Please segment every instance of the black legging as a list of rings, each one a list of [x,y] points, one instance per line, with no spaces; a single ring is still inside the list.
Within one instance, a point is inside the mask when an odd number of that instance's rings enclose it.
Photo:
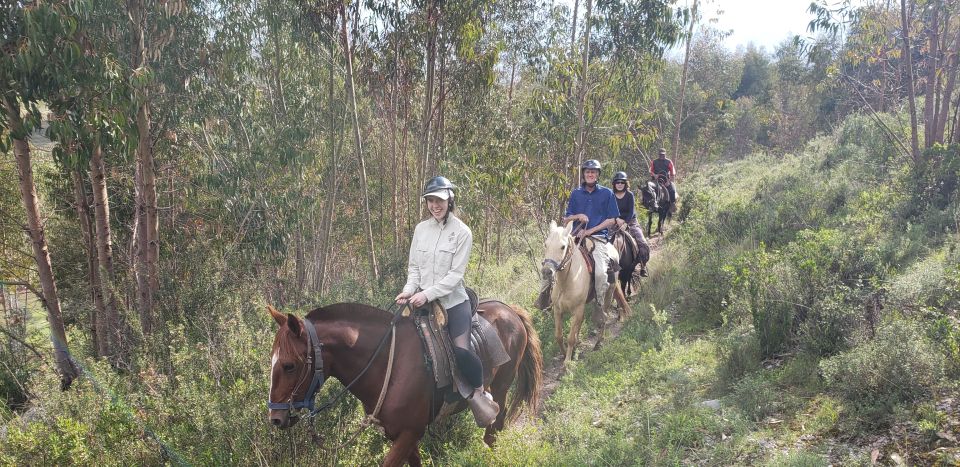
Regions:
[[[476,353],[470,349],[469,340],[471,325],[470,301],[465,301],[447,309],[448,323],[448,330],[454,345],[454,351],[459,369],[472,388],[478,388],[483,386],[482,362]]]

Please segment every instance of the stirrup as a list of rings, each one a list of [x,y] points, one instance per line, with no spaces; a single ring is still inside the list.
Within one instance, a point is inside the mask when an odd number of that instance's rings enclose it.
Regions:
[[[478,427],[485,428],[494,423],[500,411],[499,404],[493,400],[492,395],[488,392],[484,391],[482,396],[478,397],[470,397],[467,401],[475,418]]]

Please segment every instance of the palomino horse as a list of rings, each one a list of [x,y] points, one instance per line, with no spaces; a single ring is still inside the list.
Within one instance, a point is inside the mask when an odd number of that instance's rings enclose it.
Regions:
[[[667,181],[665,175],[658,175],[657,181],[649,180],[641,190],[642,194],[642,203],[648,212],[648,224],[647,235],[652,237],[652,222],[654,213],[658,213],[657,233],[664,234],[662,229],[666,219],[672,216],[671,211],[671,204],[669,191],[666,186]]]
[[[337,378],[361,402],[367,415],[377,418],[386,436],[393,444],[382,464],[386,466],[399,466],[406,462],[413,466],[421,466],[418,443],[444,404],[444,393],[435,387],[434,377],[426,367],[423,345],[413,321],[364,304],[340,303],[313,310],[303,319],[268,308],[279,327],[271,352],[269,420],[275,427],[288,428],[297,421],[290,411],[307,407],[315,415],[331,403],[314,410],[314,396],[327,377]],[[478,313],[493,325],[511,359],[508,363],[493,369],[489,390],[502,409],[493,424],[486,429],[484,440],[490,446],[495,441],[496,433],[517,416],[523,402],[529,407],[537,406],[541,382],[542,358],[538,336],[526,311],[495,301],[480,303]],[[507,392],[516,380],[516,386],[508,408],[506,404]],[[457,412],[466,407],[465,401],[460,401]]]
[[[579,252],[579,248],[572,234],[572,222],[561,228],[552,220],[544,243],[545,251],[541,272],[543,285],[535,306],[543,310],[552,306],[553,310],[555,329],[554,337],[558,348],[565,354],[564,365],[572,359],[574,350],[577,346],[580,329],[584,320],[585,306],[590,298],[594,287],[585,257]],[[603,303],[610,304],[610,299],[615,295],[624,309],[621,319],[630,311],[623,296],[618,284],[612,284],[607,291],[607,296]],[[596,345],[600,346],[604,335],[607,311],[598,309],[592,318],[598,326],[598,340]],[[563,324],[563,317],[566,312],[572,317],[568,338],[565,346],[562,338]],[[617,250],[610,244],[597,242],[596,248],[608,248],[608,255],[614,261],[618,261]],[[606,265],[595,265],[600,268]]]

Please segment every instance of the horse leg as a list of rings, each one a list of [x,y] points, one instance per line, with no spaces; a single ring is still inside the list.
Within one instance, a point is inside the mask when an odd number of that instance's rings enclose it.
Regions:
[[[422,463],[421,458],[419,453],[419,449],[414,448],[410,454],[407,459],[408,464],[412,467],[422,467]]]
[[[648,211],[648,226],[647,233],[648,237],[652,237],[652,229],[651,231],[652,225],[653,213],[652,211]]]
[[[555,304],[553,310],[555,329],[554,335],[557,346],[560,353],[564,353],[564,345],[562,336],[563,330],[563,314],[559,306]]]
[[[579,334],[584,318],[584,312],[585,304],[579,304],[573,311],[571,321],[571,328],[568,336],[564,364],[572,360],[573,354],[578,342]]]
[[[484,441],[491,449],[496,440],[497,433],[504,428],[508,408],[506,402],[508,392],[514,380],[520,364],[521,358],[516,358],[509,363],[513,365],[509,368],[501,366],[496,373],[490,386],[490,390],[494,400],[501,408],[493,424],[486,428],[484,436]]]
[[[416,465],[420,465],[419,460],[418,444],[419,440],[422,436],[422,432],[418,433],[409,430],[401,432],[394,441],[382,464],[383,467],[400,467],[406,462],[410,461],[415,457],[418,461]]]

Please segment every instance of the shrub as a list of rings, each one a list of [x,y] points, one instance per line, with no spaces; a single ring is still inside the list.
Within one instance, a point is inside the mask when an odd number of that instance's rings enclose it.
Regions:
[[[839,287],[837,292],[820,300],[807,311],[806,319],[800,324],[799,341],[802,349],[814,355],[821,356],[830,356],[850,348],[853,344],[862,328],[862,317],[860,311],[856,305],[849,303],[845,296],[845,289]]]
[[[896,319],[882,324],[874,339],[848,351],[822,361],[820,367],[828,386],[833,390],[849,400],[869,405],[889,407],[899,403],[912,401],[929,394],[931,390],[940,380],[943,374],[943,357],[922,331],[921,327],[915,322],[902,319]]]

